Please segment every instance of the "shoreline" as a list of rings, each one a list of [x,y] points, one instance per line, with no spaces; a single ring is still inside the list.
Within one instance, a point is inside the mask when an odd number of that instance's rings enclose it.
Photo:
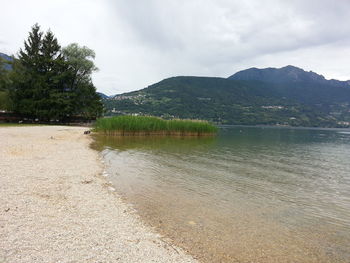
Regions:
[[[182,249],[165,242],[160,235],[142,221],[133,208],[124,202],[112,186],[103,175],[104,167],[98,152],[90,148],[92,137],[82,134],[86,127],[52,126],[32,126],[30,127],[0,127],[0,155],[0,195],[2,201],[0,205],[0,262],[7,262],[167,262],[197,262],[193,257],[185,253]]]
[[[275,129],[273,128],[288,129],[307,130],[343,130],[347,131],[350,130],[350,127],[324,127],[318,126],[320,127],[298,126],[293,126],[273,125],[230,125],[226,124],[228,125],[218,125],[218,127],[219,129],[224,128],[236,127],[257,128],[268,128]]]

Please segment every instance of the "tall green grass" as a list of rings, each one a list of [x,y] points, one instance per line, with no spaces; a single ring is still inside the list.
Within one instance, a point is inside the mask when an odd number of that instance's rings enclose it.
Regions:
[[[96,121],[95,127],[95,131],[99,132],[103,132],[107,134],[124,135],[153,135],[157,134],[162,135],[204,135],[215,134],[217,131],[217,127],[213,125],[206,121],[190,120],[165,120],[157,117],[145,116],[129,116],[121,116],[109,118],[101,118]]]

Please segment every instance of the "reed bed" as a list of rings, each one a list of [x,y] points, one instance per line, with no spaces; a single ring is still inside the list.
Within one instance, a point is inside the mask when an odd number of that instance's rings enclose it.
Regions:
[[[172,120],[165,120],[157,117],[147,116],[129,116],[121,116],[109,118],[101,118],[96,121],[95,127],[95,131],[109,135],[126,136],[145,136],[149,135],[172,136],[207,136],[214,135],[217,131],[217,127],[206,121],[192,120],[182,120],[178,119]]]

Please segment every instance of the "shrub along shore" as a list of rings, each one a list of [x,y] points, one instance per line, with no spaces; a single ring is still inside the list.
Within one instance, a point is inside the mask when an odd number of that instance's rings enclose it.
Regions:
[[[178,119],[172,120],[165,120],[157,117],[145,116],[117,116],[119,117],[105,118],[99,118],[96,122],[94,131],[108,135],[123,136],[145,136],[149,135],[172,136],[211,136],[217,133],[217,127],[206,121],[194,120],[182,120]]]

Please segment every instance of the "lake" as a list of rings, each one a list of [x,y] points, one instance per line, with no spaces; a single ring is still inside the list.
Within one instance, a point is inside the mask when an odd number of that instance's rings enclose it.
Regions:
[[[218,136],[210,138],[122,137],[96,136],[94,147],[101,151],[107,165],[107,171],[119,194],[136,209],[145,222],[151,225],[167,239],[188,251],[202,262],[350,262],[350,130],[326,129],[307,129],[268,127],[236,127],[221,128]]]

